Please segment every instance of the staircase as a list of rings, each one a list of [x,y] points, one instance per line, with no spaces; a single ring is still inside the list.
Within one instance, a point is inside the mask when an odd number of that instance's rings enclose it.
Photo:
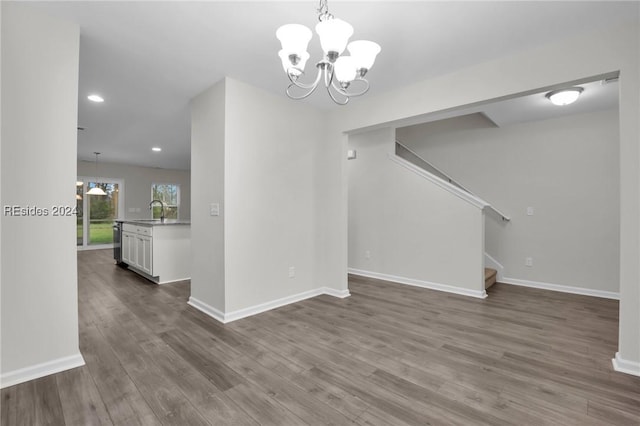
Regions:
[[[395,140],[395,155],[391,154],[388,156],[391,160],[421,176],[444,189],[450,193],[454,194],[473,205],[482,209],[494,212],[504,222],[509,222],[510,218],[485,201],[472,194],[469,190],[454,180],[448,175],[421,157],[406,146],[401,141]],[[485,286],[485,290],[489,289],[491,286],[497,282],[497,270],[492,268],[484,268]],[[490,266],[495,266],[496,261],[491,258]]]
[[[497,271],[494,269],[489,268],[485,268],[484,270],[485,274],[485,290],[492,286],[492,285],[496,283],[497,275]]]
[[[469,194],[484,204],[483,208],[486,208],[490,211],[494,212],[503,221],[508,222],[510,221],[510,217],[500,211],[490,204],[474,195],[470,190],[454,180],[448,175],[424,159],[407,147],[400,141],[396,140],[395,147],[395,155],[432,175]]]

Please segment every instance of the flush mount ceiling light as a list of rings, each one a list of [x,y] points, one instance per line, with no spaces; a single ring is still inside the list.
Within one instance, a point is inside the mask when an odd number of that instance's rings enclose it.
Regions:
[[[100,103],[104,102],[104,100],[100,95],[94,94],[90,94],[92,95],[87,96],[87,100],[88,99],[93,102]]]
[[[158,147],[152,147],[152,151],[157,152],[161,152],[162,150],[162,148]]]
[[[322,79],[330,98],[337,104],[344,105],[348,103],[350,97],[363,95],[369,88],[369,83],[364,77],[374,63],[376,56],[381,50],[380,46],[372,41],[360,40],[346,44],[353,33],[353,27],[346,22],[333,17],[328,10],[327,0],[321,0],[317,10],[319,22],[315,27],[325,56],[316,65],[317,75],[313,83],[303,83],[299,81],[300,76],[304,74],[305,65],[310,56],[306,49],[312,36],[311,30],[305,26],[298,24],[289,24],[281,26],[276,33],[276,37],[280,40],[282,47],[278,54],[281,59],[283,68],[289,79],[290,83],[286,90],[287,96],[292,99],[304,99],[313,93]],[[342,55],[346,47],[351,56]],[[349,90],[352,84],[357,88],[353,91]],[[300,94],[293,94],[292,89]]]
[[[105,191],[101,188],[97,186],[96,186],[92,188],[86,193],[89,195],[97,195],[102,196],[107,195]],[[100,155],[100,152],[94,152],[95,156],[96,160],[95,158],[96,175],[97,177],[98,165],[98,155]]]
[[[561,106],[568,105],[576,101],[584,89],[581,87],[572,87],[570,88],[557,90],[549,92],[545,96],[555,105]]]

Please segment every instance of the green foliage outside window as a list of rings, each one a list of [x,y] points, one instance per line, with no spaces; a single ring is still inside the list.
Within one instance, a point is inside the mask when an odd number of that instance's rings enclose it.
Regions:
[[[179,185],[175,184],[152,184],[152,199],[155,199],[163,201],[164,205],[165,218],[170,219],[178,219],[179,201]],[[153,218],[158,220],[161,216],[161,208],[158,204],[154,204],[153,209]]]

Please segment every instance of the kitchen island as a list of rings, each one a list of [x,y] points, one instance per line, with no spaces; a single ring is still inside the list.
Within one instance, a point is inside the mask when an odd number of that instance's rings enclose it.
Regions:
[[[118,220],[122,225],[121,248],[121,265],[127,265],[129,269],[157,284],[161,284],[190,279],[191,260],[190,251],[191,247],[190,240],[190,222],[174,220],[134,220]]]

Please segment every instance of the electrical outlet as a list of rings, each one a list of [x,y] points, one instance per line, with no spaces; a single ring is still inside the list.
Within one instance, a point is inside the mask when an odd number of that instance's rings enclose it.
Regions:
[[[371,258],[371,254],[369,250],[368,250],[366,251],[365,252],[365,259],[369,259]]]
[[[526,257],[525,260],[525,266],[529,267],[533,267],[533,258],[531,257]]]
[[[295,267],[291,266],[290,268],[289,266],[288,274],[289,278],[294,278],[295,276]]]
[[[210,216],[219,216],[219,203],[211,203],[210,206]]]

